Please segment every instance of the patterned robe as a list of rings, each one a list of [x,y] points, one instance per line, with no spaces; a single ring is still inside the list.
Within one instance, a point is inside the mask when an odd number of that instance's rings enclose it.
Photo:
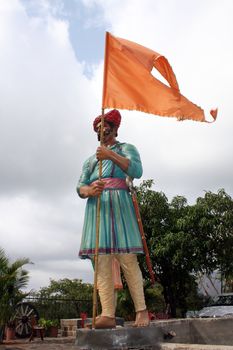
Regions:
[[[129,165],[127,171],[125,172],[110,160],[102,160],[102,176],[103,180],[110,180],[110,185],[106,184],[100,198],[101,198],[100,227],[99,228],[99,254],[143,253],[142,243],[137,221],[131,197],[125,182],[126,176],[133,178],[140,178],[142,174],[142,166],[139,153],[135,147],[130,144],[118,142],[110,147],[111,150],[129,159]],[[90,197],[87,201],[83,228],[81,245],[79,255],[82,258],[92,258],[95,252],[96,220],[97,197]],[[85,161],[76,191],[80,195],[79,191],[82,186],[89,185],[98,179],[99,175],[99,162],[94,154]]]

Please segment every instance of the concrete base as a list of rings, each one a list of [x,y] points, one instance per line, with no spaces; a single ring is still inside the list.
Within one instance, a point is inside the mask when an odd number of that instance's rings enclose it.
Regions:
[[[149,327],[142,327],[134,328],[129,326],[108,330],[93,330],[83,329],[77,330],[76,337],[76,344],[80,350],[127,350],[158,350],[163,349],[163,344],[168,343],[198,344],[227,345],[233,345],[233,319],[176,319],[174,320],[158,321],[152,322]]]
[[[165,334],[167,332],[171,329],[176,333],[176,337],[168,341],[170,342],[177,343],[181,343],[215,345],[233,345],[233,318],[207,318],[203,319],[193,318],[188,319],[179,319],[164,321],[160,323],[161,330],[162,328]]]
[[[165,343],[161,343],[161,350],[233,350],[233,346],[219,345],[212,345],[194,344],[185,344],[177,343],[173,344]]]
[[[110,349],[119,350],[128,349],[132,350],[137,349],[144,350],[154,350],[161,349],[159,345],[164,339],[164,335],[166,335],[162,329],[156,325],[148,327],[121,327],[114,329],[110,329],[102,330],[98,329],[90,330],[87,329],[77,330],[76,344],[80,350],[105,350]]]

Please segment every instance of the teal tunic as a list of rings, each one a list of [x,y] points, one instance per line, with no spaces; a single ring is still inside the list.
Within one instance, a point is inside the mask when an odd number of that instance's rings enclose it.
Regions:
[[[99,232],[99,254],[143,253],[142,241],[131,197],[128,190],[124,189],[108,188],[101,193],[101,204],[100,221]],[[102,178],[112,178],[125,179],[127,175],[133,178],[140,178],[142,174],[142,166],[139,154],[135,146],[125,143],[118,142],[109,149],[129,159],[129,166],[126,172],[109,160],[102,160]],[[97,197],[90,197],[87,201],[82,237],[79,255],[82,258],[90,258],[94,255],[95,251],[96,223],[96,219]],[[80,195],[79,191],[82,186],[89,185],[99,178],[99,162],[94,154],[85,161],[76,191]]]

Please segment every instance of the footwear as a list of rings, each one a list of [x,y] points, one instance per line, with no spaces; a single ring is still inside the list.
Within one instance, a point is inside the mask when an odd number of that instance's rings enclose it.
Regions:
[[[111,329],[116,327],[116,322],[115,317],[111,318],[113,317],[104,316],[101,316],[97,319],[96,320],[95,325],[95,329]]]
[[[85,328],[92,329],[92,321],[90,322],[85,324],[84,327]],[[97,321],[101,316],[102,315],[97,315],[95,319]]]

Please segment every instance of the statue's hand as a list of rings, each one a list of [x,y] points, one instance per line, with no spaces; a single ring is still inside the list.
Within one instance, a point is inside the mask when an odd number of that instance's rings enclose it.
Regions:
[[[102,180],[97,180],[99,181],[95,181],[92,185],[89,186],[89,194],[88,196],[90,197],[99,196],[102,192],[104,188],[104,182],[100,181]]]
[[[111,157],[112,151],[107,148],[108,147],[103,146],[99,146],[97,149],[96,154],[96,158],[99,160],[103,160],[112,158]]]

